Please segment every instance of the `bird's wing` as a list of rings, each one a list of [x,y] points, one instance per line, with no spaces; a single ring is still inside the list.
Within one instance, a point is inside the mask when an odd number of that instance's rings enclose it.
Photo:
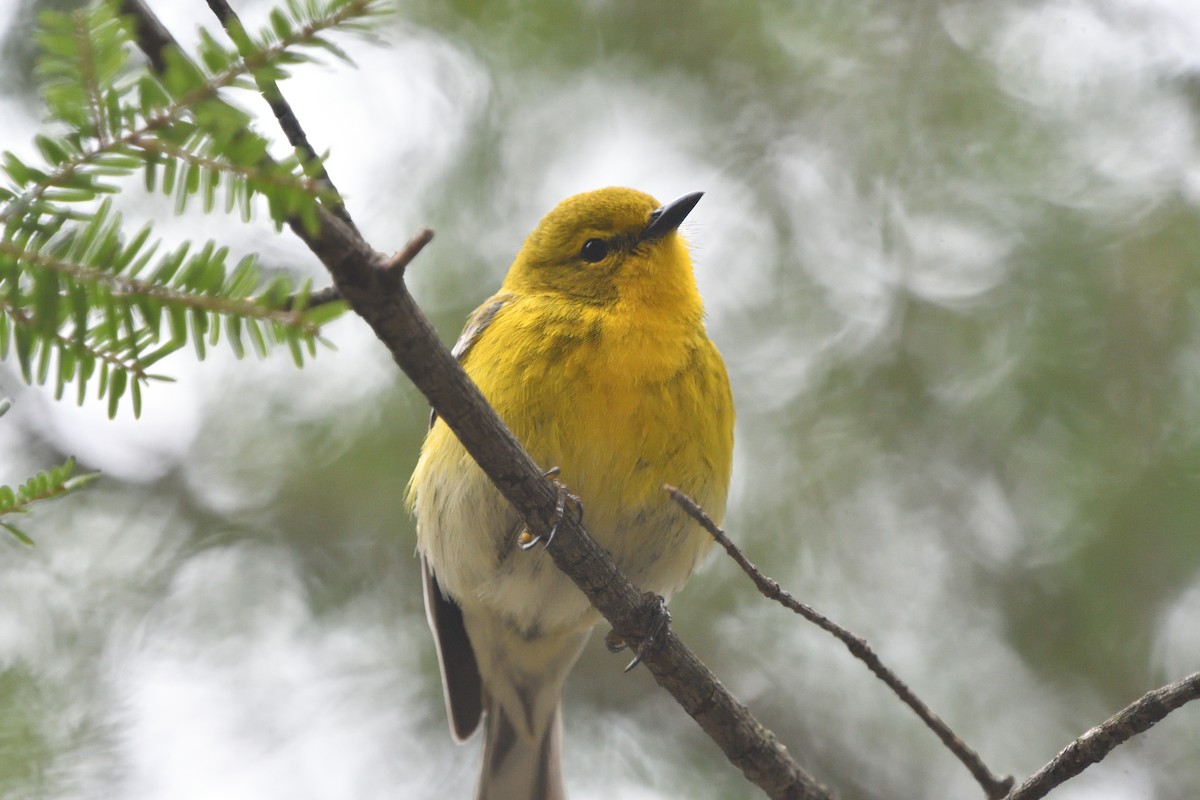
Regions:
[[[443,592],[427,559],[422,556],[422,574],[427,618],[435,639],[445,698],[453,736],[459,742],[466,740],[478,726],[482,711],[482,682],[476,659],[465,629],[462,612],[457,603]],[[452,352],[461,363],[501,308],[514,298],[508,294],[498,294],[472,312]],[[431,411],[430,428],[437,419],[436,411]]]
[[[464,328],[452,350],[452,354],[461,362],[500,309],[515,299],[515,295],[507,293],[495,295],[479,307],[470,315]]]
[[[493,320],[498,311],[514,299],[514,295],[505,293],[495,295],[488,301],[481,305],[470,315],[464,328],[452,349],[452,354],[462,363],[482,333]],[[429,424],[431,429],[437,418],[436,411],[431,410],[430,420]]]
[[[422,575],[427,618],[435,639],[448,715],[455,740],[461,742],[466,740],[478,726],[482,711],[482,683],[476,659],[466,632],[461,610],[457,604],[443,593],[427,560],[422,556]]]

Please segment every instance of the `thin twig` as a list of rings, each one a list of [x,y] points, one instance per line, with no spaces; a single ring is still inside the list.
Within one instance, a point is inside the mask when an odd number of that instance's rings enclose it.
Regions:
[[[95,55],[86,25],[86,13],[78,10],[72,17],[75,31],[75,43],[79,53],[84,88],[90,113],[95,125],[94,136],[102,145],[106,143],[110,134],[105,99],[100,87],[96,69]]]
[[[395,253],[382,265],[382,270],[393,271],[398,275],[402,276],[407,266],[426,245],[432,240],[434,233],[431,229],[422,229],[407,243],[403,249]],[[336,286],[331,286],[310,294],[300,310],[307,310],[331,303],[343,300],[341,293]],[[290,308],[295,305],[296,299],[293,295],[290,303],[285,306]]]
[[[1147,693],[1100,725],[1089,730],[1065,748],[1051,761],[1009,794],[1004,800],[1037,800],[1045,796],[1054,788],[1101,760],[1116,747],[1136,735],[1146,731],[1177,708],[1200,697],[1200,671],[1173,683]]]
[[[402,249],[391,256],[382,267],[396,276],[403,276],[407,267],[420,251],[432,240],[434,233],[431,229],[426,228],[420,230]]]
[[[306,173],[317,179],[334,199],[327,205],[332,212],[353,229],[357,229],[343,201],[342,196],[325,169],[320,157],[310,143],[306,134],[278,85],[275,81],[256,71],[253,76],[264,99],[268,104],[278,123],[293,148],[301,155],[301,162]],[[244,27],[236,13],[225,0],[206,0],[210,9],[220,22],[243,57],[247,56],[249,43]]]
[[[836,637],[907,705],[908,705],[966,767],[982,787],[990,800],[999,800],[1007,795],[1014,782],[1013,777],[999,778],[990,771],[977,753],[968,746],[894,673],[884,665],[866,641],[838,625],[809,606],[798,601],[782,588],[778,582],[766,576],[748,560],[722,530],[695,501],[674,486],[666,485],[664,489],[688,514],[705,528],[752,580],[764,596],[783,605]]]

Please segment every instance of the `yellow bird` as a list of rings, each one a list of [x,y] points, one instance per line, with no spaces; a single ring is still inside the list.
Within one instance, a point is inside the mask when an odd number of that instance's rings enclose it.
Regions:
[[[724,360],[708,337],[688,249],[676,229],[702,196],[694,192],[664,206],[645,193],[625,188],[606,188],[569,197],[544,217],[520,249],[499,291],[472,314],[453,352],[538,465],[559,470],[557,478],[583,501],[587,528],[637,587],[669,597],[684,585],[710,547],[711,537],[674,505],[661,486],[673,483],[698,501],[719,524],[723,516],[732,462],[734,411]],[[562,687],[599,615],[541,547],[523,549],[516,543],[524,524],[448,429],[435,415],[408,488],[407,501],[417,517],[417,545],[422,559],[427,614],[436,640],[452,734],[460,742],[472,734],[486,711],[487,724],[478,800],[547,800],[564,797],[560,760]]]

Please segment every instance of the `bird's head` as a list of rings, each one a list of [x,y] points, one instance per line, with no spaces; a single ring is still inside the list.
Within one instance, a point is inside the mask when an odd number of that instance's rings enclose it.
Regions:
[[[680,311],[701,309],[687,248],[676,229],[703,195],[699,192],[688,194],[664,206],[648,194],[632,189],[611,187],[570,196],[546,215],[526,240],[509,271],[502,290],[517,293],[559,294],[572,301],[601,305],[648,306],[680,306]]]

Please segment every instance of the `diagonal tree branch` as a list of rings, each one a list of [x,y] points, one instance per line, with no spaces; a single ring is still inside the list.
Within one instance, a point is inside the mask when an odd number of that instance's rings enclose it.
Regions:
[[[494,412],[433,329],[402,281],[403,260],[387,265],[344,226],[330,216],[306,243],[329,269],[345,300],[364,318],[392,353],[394,360],[419,389],[536,536],[547,537],[556,520],[557,490]],[[620,636],[637,647],[656,632],[642,659],[660,685],[666,688],[745,774],[772,798],[829,798],[834,796],[796,764],[773,734],[756,721],[664,623],[660,599],[647,599],[616,567],[610,555],[596,544],[573,514],[560,518],[549,552],[556,565],[574,581]]]
[[[1049,763],[1014,790],[1012,776],[1001,779],[992,774],[980,758],[895,675],[880,660],[866,642],[794,598],[752,564],[728,537],[694,501],[675,487],[663,486],[664,490],[691,516],[705,528],[752,580],[764,596],[781,604],[835,636],[906,703],[966,766],[992,800],[1038,800],[1058,786],[1104,758],[1115,748],[1134,736],[1144,732],[1181,706],[1200,697],[1200,673],[1195,673],[1181,680],[1150,692],[1070,744]]]
[[[388,348],[397,364],[421,391],[503,495],[525,519],[528,529],[538,536],[547,537],[556,520],[557,489],[523,449],[441,341],[403,283],[404,269],[433,235],[424,230],[398,255],[388,260],[368,245],[359,233],[324,206],[318,206],[319,229],[312,233],[296,220],[288,224],[332,274],[336,288]],[[558,568],[571,577],[619,635],[636,647],[646,642],[642,659],[657,681],[671,693],[745,775],[771,797],[781,800],[828,800],[835,796],[801,768],[777,741],[670,630],[659,598],[648,599],[625,577],[572,514],[559,521],[550,554]],[[143,21],[153,17],[140,0],[123,0],[123,7],[139,19],[138,31],[151,31],[142,45],[151,49],[166,46],[161,26]]]

